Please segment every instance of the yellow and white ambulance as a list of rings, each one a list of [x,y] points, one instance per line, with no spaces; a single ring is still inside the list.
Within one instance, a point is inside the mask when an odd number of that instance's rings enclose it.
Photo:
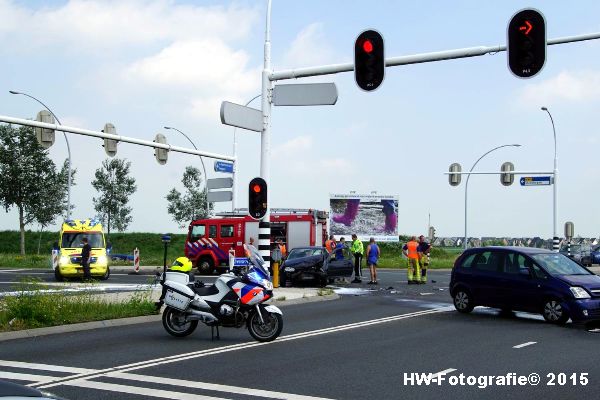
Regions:
[[[83,268],[81,265],[81,253],[83,245],[82,239],[86,237],[91,247],[90,262],[90,271],[92,276],[105,280],[109,278],[110,272],[106,248],[106,244],[100,221],[96,219],[75,220],[71,219],[65,221],[60,229],[58,266],[54,269],[56,281],[61,281],[65,278],[79,277],[83,277]]]

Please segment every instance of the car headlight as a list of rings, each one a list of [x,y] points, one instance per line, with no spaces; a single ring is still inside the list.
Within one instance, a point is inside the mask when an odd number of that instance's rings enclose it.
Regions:
[[[69,257],[67,256],[61,256],[59,261],[59,265],[65,265],[70,263]]]
[[[103,255],[102,255],[97,258],[97,264],[107,264],[107,257]]]
[[[573,295],[576,299],[584,299],[591,298],[590,294],[584,289],[581,287],[570,287],[570,290]]]
[[[263,279],[261,284],[262,284],[263,287],[268,290],[273,290],[273,286],[272,282],[266,279]]]

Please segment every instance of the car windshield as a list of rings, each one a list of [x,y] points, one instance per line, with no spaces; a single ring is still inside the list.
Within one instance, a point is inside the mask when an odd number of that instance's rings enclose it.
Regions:
[[[554,253],[544,253],[540,254],[536,254],[532,256],[549,274],[554,276],[559,275],[589,275],[590,273],[584,268],[569,258],[562,254]]]
[[[292,250],[291,250],[288,256],[288,260],[318,255],[322,255],[322,253],[321,249],[314,249],[300,248],[296,248]]]
[[[88,240],[89,245],[93,248],[104,248],[104,242],[102,233],[96,232],[66,232],[62,234],[62,239],[61,248],[72,248],[83,247],[82,240],[85,236]]]

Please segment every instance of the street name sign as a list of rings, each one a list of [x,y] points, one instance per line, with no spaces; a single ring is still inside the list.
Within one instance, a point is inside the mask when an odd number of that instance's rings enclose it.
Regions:
[[[263,128],[263,119],[261,111],[253,108],[244,106],[229,102],[223,101],[221,105],[220,113],[221,121],[223,124],[250,130],[258,132],[262,132]]]
[[[551,177],[549,176],[538,176],[536,177],[521,177],[520,180],[520,185],[523,186],[536,186],[551,185]]]
[[[273,92],[273,104],[276,106],[303,106],[326,105],[335,105],[338,98],[338,93],[335,83],[312,83],[308,84],[287,84],[275,85]]]
[[[215,191],[213,192],[209,191],[207,196],[208,202],[223,202],[232,201],[233,196],[231,191]]]
[[[227,188],[231,188],[233,185],[233,178],[227,177],[229,178],[224,178],[208,179],[207,182],[207,186],[208,190],[215,189]]]
[[[231,163],[220,161],[215,161],[214,166],[214,171],[216,172],[233,173],[233,163]]]

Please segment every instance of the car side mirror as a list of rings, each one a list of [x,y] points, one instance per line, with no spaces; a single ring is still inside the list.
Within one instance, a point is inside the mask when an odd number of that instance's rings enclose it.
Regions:
[[[532,278],[531,277],[531,275],[529,269],[522,268],[520,269],[519,270],[519,275],[524,277],[528,279]]]

